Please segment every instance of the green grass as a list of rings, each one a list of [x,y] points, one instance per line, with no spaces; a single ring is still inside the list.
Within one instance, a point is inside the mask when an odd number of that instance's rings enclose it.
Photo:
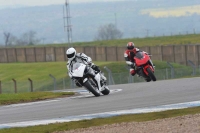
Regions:
[[[0,64],[0,80],[3,81],[9,81],[13,79],[13,78],[17,81],[28,80],[28,78],[31,78],[33,80],[45,80],[50,79],[49,74],[51,74],[57,78],[65,77],[66,75],[67,70],[66,66],[66,62],[45,62],[43,63],[12,63]]]
[[[12,81],[12,79],[15,79],[17,81],[28,81],[28,78],[32,79],[33,81],[37,80],[38,81],[51,80],[51,76],[50,78],[49,74],[52,74],[56,79],[60,79],[68,76],[67,72],[66,63],[67,62],[44,62],[42,63],[12,63],[0,64],[0,81],[4,82],[5,81]],[[104,66],[112,70],[113,73],[127,72],[125,60],[120,62],[93,62],[98,65],[102,71],[106,72],[104,68]],[[169,67],[165,61],[154,61],[155,66],[156,64],[156,69],[162,69],[167,68]],[[175,67],[173,68],[185,68],[186,66],[174,63],[171,64]]]
[[[173,36],[155,37],[140,38],[136,38],[122,39],[118,40],[100,41],[93,42],[87,43],[89,42],[79,43],[74,43],[73,46],[120,46],[125,47],[127,43],[127,42],[131,41],[134,42],[137,47],[148,46],[166,45],[171,45],[188,44],[199,44],[200,42],[200,34],[196,34],[194,35],[179,35]]]
[[[70,45],[73,46],[109,46],[115,46],[126,47],[127,42],[131,41],[134,42],[137,47],[147,46],[151,46],[172,45],[181,45],[196,44],[200,44],[200,34],[190,34],[186,35],[182,35],[162,36],[154,37],[136,38],[131,38],[112,40],[99,41],[83,42],[75,42]],[[56,47],[67,46],[69,45],[65,43],[61,44],[49,44],[41,45],[43,44],[38,45],[28,46],[15,46],[18,47],[47,47],[52,46]],[[177,34],[179,34],[178,32]]]
[[[5,81],[12,81],[12,79],[15,79],[17,81],[24,81],[28,80],[28,78],[32,79],[33,81],[36,80],[40,81],[41,80],[51,80],[49,74],[53,75],[54,77],[58,79],[68,76],[67,72],[68,72],[67,68],[66,67],[66,62],[43,62],[41,63],[12,63],[0,64],[0,79],[2,82]],[[105,69],[102,67],[106,66],[109,66],[109,68],[112,68],[112,66],[118,65],[125,65],[125,62],[95,62],[98,66],[99,64],[102,70]],[[112,70],[115,71],[119,71],[116,69]]]
[[[190,34],[188,35],[183,35],[165,36],[155,37],[137,38],[131,38],[123,39],[113,40],[101,41],[83,42],[76,42],[72,43],[72,46],[119,46],[124,47],[126,46],[127,42],[131,41],[134,42],[137,47],[148,46],[158,46],[163,45],[161,46],[168,45],[173,45],[196,44],[200,44],[200,34]],[[47,45],[39,45],[42,46],[53,46],[57,47],[64,46],[69,46],[66,44],[51,44]]]
[[[31,92],[33,93],[29,92],[31,93],[26,93],[10,94],[0,94],[0,105],[5,105],[19,103],[30,102],[43,100],[55,98],[61,97],[65,97],[74,95],[74,92],[55,92],[57,93],[51,92]]]
[[[193,108],[189,108],[183,109],[173,110],[158,112],[148,113],[142,114],[126,115],[118,116],[107,118],[98,118],[90,120],[83,120],[75,122],[56,123],[55,124],[43,125],[29,127],[19,128],[4,129],[0,130],[0,133],[51,133],[57,131],[62,131],[76,129],[81,128],[85,128],[95,126],[99,126],[107,124],[111,124],[125,122],[141,122],[150,121],[158,119],[168,118],[172,117],[181,116],[189,114],[195,114],[200,113],[200,107],[195,107]]]

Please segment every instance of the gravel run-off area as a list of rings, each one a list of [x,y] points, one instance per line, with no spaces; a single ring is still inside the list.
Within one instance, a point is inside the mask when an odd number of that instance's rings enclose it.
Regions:
[[[196,114],[194,115],[188,115],[177,117],[162,119],[155,120],[151,121],[143,122],[132,122],[126,123],[126,122],[114,124],[110,125],[98,126],[88,128],[84,128],[73,130],[67,131],[53,132],[56,133],[200,133],[200,114]]]

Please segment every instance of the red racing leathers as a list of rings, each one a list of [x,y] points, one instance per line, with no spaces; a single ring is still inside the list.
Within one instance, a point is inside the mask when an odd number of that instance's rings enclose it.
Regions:
[[[129,50],[130,49],[125,50],[124,55],[125,60],[128,65],[132,67],[130,69],[130,73],[133,77],[134,76],[136,72],[134,68],[135,68],[135,64],[134,57],[136,53],[136,52],[141,51],[137,48],[133,48],[135,49]]]

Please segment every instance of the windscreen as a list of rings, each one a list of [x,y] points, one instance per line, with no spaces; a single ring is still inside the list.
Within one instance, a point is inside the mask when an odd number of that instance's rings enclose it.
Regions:
[[[140,51],[136,53],[135,57],[141,59],[143,58],[143,52]]]
[[[81,63],[80,63],[76,62],[78,63],[73,64],[73,70],[74,70],[78,69],[81,65]]]

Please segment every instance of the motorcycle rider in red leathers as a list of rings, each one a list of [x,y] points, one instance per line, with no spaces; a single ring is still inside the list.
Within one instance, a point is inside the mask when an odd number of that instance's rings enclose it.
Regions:
[[[135,65],[134,57],[135,55],[138,51],[142,51],[140,49],[136,48],[135,47],[133,42],[128,42],[127,45],[127,50],[125,50],[124,55],[124,56],[126,63],[127,64],[132,67],[130,69],[130,74],[133,76],[136,74]],[[149,53],[144,52],[147,54]]]
[[[134,47],[134,43],[132,42],[128,42],[127,44],[127,48],[124,53],[124,56],[126,63],[127,64],[132,67],[130,69],[130,73],[133,77],[136,73],[135,68],[135,64],[134,57],[137,51],[139,51],[139,49]]]

